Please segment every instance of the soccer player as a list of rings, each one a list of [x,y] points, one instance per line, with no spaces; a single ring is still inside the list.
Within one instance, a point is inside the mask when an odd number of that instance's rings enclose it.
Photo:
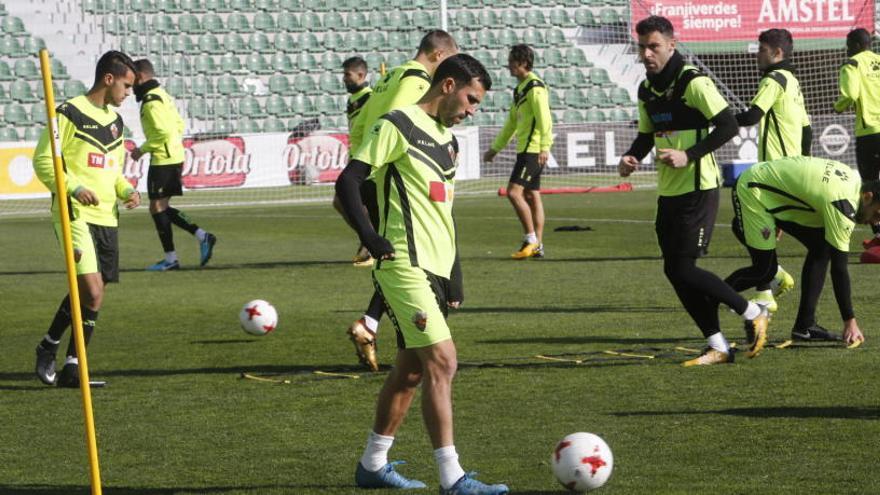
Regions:
[[[156,79],[153,65],[148,59],[142,59],[135,62],[136,72],[135,99],[141,103],[140,118],[147,141],[131,152],[132,159],[137,160],[147,153],[151,155],[147,183],[150,211],[165,255],[164,259],[148,267],[147,271],[162,271],[177,270],[180,266],[173,239],[172,224],[196,236],[200,246],[200,266],[205,266],[211,258],[217,238],[190,221],[187,215],[170,205],[170,197],[182,195],[181,173],[184,160],[184,148],[182,142],[184,122],[178,112],[173,99],[160,85]]]
[[[135,67],[129,56],[117,51],[108,51],[98,60],[94,84],[87,93],[64,102],[57,109],[58,133],[60,137],[60,152],[64,161],[67,196],[63,199],[69,205],[74,258],[81,304],[84,342],[88,344],[93,333],[102,303],[106,283],[118,282],[118,199],[129,209],[139,206],[139,193],[127,182],[122,173],[125,157],[123,141],[123,119],[110,106],[118,107],[131,92],[135,79]],[[36,374],[44,384],[74,388],[79,387],[78,359],[73,334],[70,339],[63,369],[56,378],[55,356],[63,334],[71,323],[70,295],[62,301],[46,334],[36,348]],[[62,236],[58,202],[62,200],[55,195],[55,175],[49,135],[47,127],[39,139],[33,159],[34,170],[40,181],[51,191],[54,228],[58,237]]]
[[[379,394],[375,421],[355,476],[356,484],[363,488],[425,488],[424,483],[403,477],[388,460],[388,452],[418,388],[422,383],[422,412],[440,472],[440,494],[508,494],[506,485],[486,485],[466,474],[459,464],[453,440],[452,400],[451,385],[457,366],[456,351],[445,319],[453,269],[457,263],[456,232],[452,215],[453,179],[457,163],[458,145],[449,128],[473,114],[491,85],[491,78],[479,61],[464,53],[447,58],[437,69],[428,93],[415,105],[390,112],[373,124],[365,140],[337,181],[336,190],[362,241],[377,260],[373,268],[374,282],[382,294],[397,332],[398,350],[396,361]],[[382,186],[377,190],[380,210],[388,213],[381,218],[380,232],[375,231],[361,208],[360,185],[371,173]]]
[[[343,82],[349,95],[346,112],[349,129],[349,148],[352,152],[360,146],[360,140],[351,140],[351,130],[358,124],[358,120],[363,118],[362,109],[372,94],[372,90],[367,81],[367,63],[362,57],[354,56],[345,60],[342,65],[343,71]],[[370,205],[375,205],[375,183],[369,180],[364,182],[362,194],[365,200],[365,208],[367,208],[374,226],[378,225],[378,212]],[[353,260],[354,266],[372,266],[373,260],[366,248],[361,245]],[[338,198],[334,203],[334,207],[350,225],[349,220],[345,216]]]
[[[373,93],[362,109],[360,115],[350,133],[350,141],[360,143],[366,129],[370,129],[381,116],[393,110],[418,103],[427,92],[433,75],[438,66],[448,57],[458,53],[458,46],[454,38],[444,30],[431,30],[423,36],[417,51],[415,58],[391,70],[374,85]],[[379,322],[384,306],[380,294],[375,290],[366,312],[348,328],[347,332],[354,345],[359,361],[375,372],[379,369],[376,357],[376,340]],[[367,181],[363,193],[367,203],[371,203],[376,195],[375,184]],[[378,224],[378,209],[372,218]],[[356,148],[351,148],[352,157],[357,152]],[[338,198],[334,198],[334,203],[338,202]]]
[[[508,185],[508,197],[522,225],[524,236],[520,249],[511,255],[513,259],[540,258],[544,257],[543,232],[545,216],[540,191],[540,177],[549,157],[550,148],[553,142],[552,131],[552,116],[550,111],[548,90],[544,82],[532,71],[535,57],[534,50],[524,43],[511,47],[508,59],[509,73],[518,80],[507,121],[483,158],[487,162],[492,161],[498,152],[505,148],[515,132],[517,141],[517,153],[516,160]]]
[[[735,115],[739,126],[752,126],[759,123],[759,163],[789,156],[810,156],[812,130],[794,67],[790,60],[793,50],[793,41],[790,32],[785,29],[770,29],[760,33],[757,57],[758,68],[763,72],[757,92],[748,110]],[[766,306],[771,313],[775,313],[779,308],[774,296],[785,294],[794,287],[794,279],[780,265],[773,281],[776,289],[772,290],[770,284],[758,286],[758,293],[752,300]]]
[[[776,237],[774,233],[777,227],[795,238],[808,249],[803,267],[800,307],[791,333],[792,339],[813,341],[840,340],[839,336],[818,325],[816,321],[816,308],[830,262],[833,287],[840,313],[844,322],[843,339],[848,345],[864,340],[855,318],[850,296],[850,281],[847,269],[847,254],[854,224],[880,221],[880,181],[861,182],[848,165],[827,159],[800,156],[785,158],[756,164],[741,175],[733,194],[735,216],[733,224],[734,233],[750,252],[752,265],[734,272],[726,280],[735,290],[742,290],[769,280],[776,271]]]
[[[699,357],[683,362],[683,366],[708,365],[733,362],[733,354],[726,339],[721,332],[718,314],[718,302],[723,302],[743,317],[749,344],[747,357],[757,357],[765,343],[769,316],[767,309],[745,299],[715,275],[696,266],[697,259],[706,253],[717,214],[720,182],[719,169],[712,153],[737,133],[736,119],[711,79],[689,65],[676,50],[673,26],[667,18],[651,15],[637,23],[639,55],[646,70],[646,79],[638,89],[639,124],[637,137],[619,162],[620,175],[626,177],[637,169],[640,161],[656,146],[655,164],[658,176],[658,198],[655,227],[664,263],[664,272],[685,308],[707,339],[709,345]]]
[[[872,38],[869,32],[861,27],[848,33],[846,41],[848,60],[841,66],[839,74],[839,87],[840,95],[834,106],[835,111],[841,113],[851,108],[855,109],[856,160],[859,173],[863,182],[880,179],[880,56],[870,50]],[[874,223],[872,227],[874,237],[864,241],[863,245],[866,250],[880,245],[880,223]]]

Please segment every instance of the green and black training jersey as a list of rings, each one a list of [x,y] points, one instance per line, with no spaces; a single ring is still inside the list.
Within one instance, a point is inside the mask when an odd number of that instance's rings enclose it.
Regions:
[[[140,146],[140,150],[151,155],[150,166],[173,165],[183,164],[185,156],[184,147],[182,141],[185,128],[185,124],[176,107],[174,100],[154,79],[145,83],[136,89],[136,99],[141,103],[140,114],[141,123],[147,140]]]
[[[455,172],[458,161],[458,144],[451,131],[415,104],[390,112],[374,123],[361,147],[353,158],[373,166],[372,176],[376,183],[380,220],[379,234],[388,239],[396,250],[395,260],[377,263],[374,269],[392,269],[399,263],[420,268],[449,280],[456,255],[456,234],[452,214]]]
[[[490,148],[497,153],[506,147],[512,136],[516,135],[518,153],[536,153],[549,151],[553,143],[552,128],[552,115],[550,110],[548,89],[543,81],[535,73],[531,72],[514,88],[513,101],[506,122]]]
[[[391,111],[407,106],[416,104],[427,92],[431,84],[431,77],[424,66],[415,60],[409,61],[389,71],[374,85],[372,94],[361,111],[362,117],[355,127],[350,131],[350,141],[362,143],[365,134],[380,117]]]
[[[667,149],[686,150],[705,138],[709,134],[710,120],[727,108],[728,104],[718,91],[713,81],[691,65],[684,65],[668,89],[661,91],[654,89],[648,79],[638,89],[639,132],[653,134],[655,149]],[[697,190],[706,190],[720,187],[720,172],[713,153],[709,153],[681,168],[675,168],[655,159],[658,176],[658,195],[663,196],[676,196]]]
[[[57,114],[60,149],[64,165],[66,185],[73,218],[80,218],[91,224],[106,226],[118,226],[117,199],[126,199],[134,189],[125,179],[122,172],[126,156],[123,140],[123,122],[120,115],[108,107],[97,107],[83,94],[58,106]],[[58,208],[55,196],[55,175],[48,127],[43,130],[34,152],[33,165],[37,177],[53,194],[52,212],[57,216]],[[98,196],[99,204],[87,206],[80,204],[72,197],[81,186],[90,190]]]
[[[758,163],[748,169],[738,178],[738,187],[744,187],[755,197],[765,210],[778,220],[791,222],[807,227],[824,228],[826,241],[837,250],[848,252],[859,201],[861,182],[859,175],[844,163],[821,158],[799,156]]]
[[[868,50],[865,50],[848,59],[841,67],[839,75],[839,85],[840,95],[834,106],[835,111],[842,112],[851,107],[855,108],[856,118],[855,133],[857,137],[880,133],[880,55]]]
[[[372,88],[365,84],[361,89],[350,95],[347,104],[346,113],[349,129],[349,150],[355,150],[360,146],[360,141],[354,141],[352,131],[359,124],[358,120],[363,118],[363,109],[372,94]]]
[[[802,154],[802,142],[804,130],[810,123],[798,80],[790,70],[779,68],[766,72],[760,80],[758,90],[750,104],[761,109],[764,113],[759,125],[759,148],[758,161],[766,161],[791,156],[798,156]]]

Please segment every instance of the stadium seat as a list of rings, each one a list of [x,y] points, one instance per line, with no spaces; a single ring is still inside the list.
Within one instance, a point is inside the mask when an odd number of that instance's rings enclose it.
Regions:
[[[268,88],[271,94],[285,96],[290,94],[290,86],[289,81],[287,77],[281,74],[275,74],[269,77],[268,84]]]
[[[68,99],[85,94],[87,90],[85,86],[81,81],[74,79],[70,79],[64,83],[62,92],[63,90],[64,99]]]
[[[4,16],[0,22],[0,26],[2,26],[2,31],[6,34],[14,36],[23,36],[27,35],[27,31],[21,19],[15,16]]]
[[[559,109],[564,107],[564,101],[562,96],[563,92],[559,90],[554,90],[551,85],[549,93],[549,104],[551,109]]]
[[[239,105],[239,112],[241,116],[252,118],[260,118],[264,116],[263,111],[257,98],[252,96],[248,96],[241,99]]]
[[[334,2],[329,2],[325,0],[302,0],[302,9],[306,11],[317,11],[315,12],[327,11],[331,9]]]
[[[588,62],[585,54],[582,49],[575,47],[568,49],[565,54],[566,62],[570,67],[576,67],[581,68],[590,67],[593,65],[589,62]]]
[[[134,12],[138,13],[151,14],[157,12],[156,6],[152,0],[130,0],[130,9]]]
[[[467,50],[475,48],[479,45],[476,41],[475,32],[471,31],[462,30],[453,31],[451,34],[455,39],[460,48]],[[405,45],[418,46],[422,32],[414,31],[406,35],[409,42]],[[414,40],[413,32],[414,33],[419,36],[419,40]]]
[[[190,63],[189,58],[179,54],[176,54],[171,57],[169,67],[169,73],[175,75],[188,75],[192,72],[192,68]]]
[[[130,15],[126,21],[126,27],[127,31],[126,35],[130,36],[137,35],[146,35],[149,31],[146,15],[141,13],[142,14]]]
[[[25,129],[24,138],[25,141],[38,141],[42,135],[43,126],[33,126]]]
[[[95,15],[101,15],[105,13],[106,9],[103,0],[83,0],[81,3],[82,10],[87,13]]]
[[[175,14],[183,12],[183,11],[178,4],[177,0],[156,0],[156,12],[162,12],[168,14]]]
[[[159,35],[151,35],[146,38],[145,49],[147,53],[153,56],[167,55],[171,51],[165,36]]]
[[[495,96],[499,91],[490,91],[485,93],[485,95],[478,108],[481,111],[494,111],[499,109],[496,106],[495,100]]]
[[[605,114],[602,110],[595,108],[590,108],[586,110],[585,117],[585,122],[605,122],[607,119]]]
[[[586,96],[589,101],[589,104],[594,107],[601,107],[603,108],[613,106],[607,95],[604,90],[600,87],[595,86],[591,87],[587,90]]]
[[[152,22],[152,32],[162,34],[172,34],[178,31],[177,27],[174,22],[171,16],[162,14],[154,16]]]
[[[214,110],[213,114],[215,119],[222,120],[235,118],[237,115],[237,109],[235,105],[237,101],[236,99],[222,98],[214,101]]]
[[[281,32],[289,32],[287,31],[297,32],[302,30],[298,17],[293,12],[284,11],[279,14],[277,21],[278,30]]]
[[[516,32],[512,29],[502,29],[499,34],[497,39],[498,45],[504,47],[508,49],[514,45],[519,43],[519,37]],[[506,61],[506,55],[505,58]]]
[[[464,122],[464,125],[472,125],[483,126],[492,125],[492,115],[487,111],[479,111],[469,120]]]
[[[576,88],[572,88],[565,91],[564,98],[564,102],[566,107],[575,108],[585,108],[589,105],[583,93],[580,89]]]
[[[40,56],[39,55],[40,50],[46,48],[46,44],[42,37],[29,37],[24,40],[23,49],[28,55]]]
[[[293,83],[293,87],[296,93],[318,94],[318,88],[313,78],[307,74],[303,73],[299,73],[294,76]]]
[[[308,116],[318,115],[312,100],[309,96],[300,93],[294,96],[291,103],[291,110],[292,114]]]
[[[319,90],[328,94],[341,94],[345,92],[344,86],[339,77],[333,74],[339,73],[337,71],[331,72],[328,71],[323,73],[319,76],[318,85]],[[337,69],[341,69],[341,65],[340,67]]]
[[[344,111],[344,109],[340,107],[339,102],[342,101],[338,98],[328,94],[322,94],[317,97],[315,102],[316,110],[320,113],[327,115],[331,115],[335,117]]]
[[[337,125],[337,121],[334,115],[326,114],[321,114],[318,119],[319,128],[325,130],[336,129]]]
[[[295,72],[295,67],[290,56],[284,53],[276,53],[272,56],[271,63],[271,68],[273,68],[275,72],[280,72],[284,74],[289,74]]]
[[[612,102],[617,105],[624,106],[629,106],[633,104],[629,94],[624,88],[618,86],[614,86],[610,91],[609,96]]]
[[[477,32],[476,37],[476,43],[478,47],[485,48],[493,48],[497,46],[498,42],[495,37],[493,31],[484,29]]]
[[[574,20],[576,25],[583,27],[594,27],[598,24],[594,16],[592,11],[586,8],[580,8],[575,11],[575,16]]]
[[[276,25],[275,20],[270,13],[261,11],[255,14],[253,21],[254,30],[261,32],[268,33],[274,33],[276,30]]]
[[[299,48],[306,51],[313,52],[319,52],[324,50],[316,35],[313,32],[307,31],[300,35],[299,42]]]
[[[566,9],[558,8],[550,11],[550,23],[557,27],[567,28],[576,27],[576,23],[571,17]]]
[[[246,13],[255,12],[255,8],[251,0],[229,0],[229,5],[230,9],[234,12],[242,13]]]
[[[478,25],[478,18],[471,10],[459,10],[451,19],[453,21],[451,27],[453,26],[463,30],[469,30]]]
[[[212,75],[219,74],[221,71],[215,62],[214,58],[211,55],[203,54],[196,57],[194,66],[196,73]]]
[[[286,117],[290,116],[290,110],[286,101],[279,95],[271,95],[266,101],[265,112],[270,115],[277,117]],[[268,128],[268,121],[265,127],[267,132],[271,132]]]
[[[243,66],[240,58],[236,55],[228,53],[221,57],[220,64],[222,72],[229,74],[242,74],[247,72]]]
[[[15,129],[10,127],[6,127],[4,128],[0,128],[0,142],[16,142],[20,141],[20,137]]]
[[[603,8],[599,14],[599,23],[605,25],[621,23],[621,16],[612,8]]]
[[[17,39],[11,36],[5,36],[1,42],[0,40],[0,55],[2,55],[11,58],[19,58],[28,56],[27,51],[26,53]]]
[[[5,122],[15,126],[26,125],[30,124],[29,116],[24,106],[16,103],[10,103],[5,105],[3,113]]]
[[[116,35],[120,34],[125,32],[125,24],[122,18],[116,15],[107,15],[104,20],[104,31],[109,34]]]
[[[522,22],[519,15],[517,11],[512,9],[508,9],[501,12],[500,23],[509,27],[521,27]]]
[[[227,33],[223,39],[223,46],[226,52],[229,52],[237,54],[248,54],[252,52],[241,35],[237,33]]]
[[[181,34],[171,38],[172,49],[175,53],[188,54],[192,54],[196,52],[195,45],[191,37],[185,34]]]
[[[554,28],[550,30],[548,35],[546,39],[546,45],[549,46],[563,48],[569,46],[570,44],[564,33],[560,28]]]
[[[590,71],[590,80],[592,84],[598,86],[602,86],[611,84],[609,77],[606,70],[601,68],[592,68]]]
[[[211,133],[220,136],[229,136],[235,132],[235,128],[234,123],[229,120],[220,118],[220,119],[214,121],[211,128]]]
[[[562,67],[567,66],[563,56],[562,52],[551,43],[551,47],[543,51],[541,59],[543,61],[543,65],[551,67]]]
[[[213,78],[204,75],[198,75],[192,79],[192,94],[198,97],[205,97],[215,95],[214,82]]]
[[[255,0],[254,6],[257,10],[264,11],[268,12],[278,10],[277,1],[275,0]]]
[[[267,133],[282,133],[287,132],[287,128],[284,123],[284,122],[276,118],[268,118],[264,123],[263,131]]]
[[[372,29],[365,13],[356,10],[348,13],[346,23],[349,27],[349,29],[363,31]]]
[[[350,30],[343,36],[343,45],[346,51],[357,51],[362,50],[366,43],[365,37],[362,33],[355,31]]]
[[[30,111],[30,121],[36,124],[41,124],[45,125],[47,121],[47,115],[45,103],[41,101],[32,105]]]
[[[205,0],[204,4],[205,6],[205,10],[209,12],[223,13],[227,13],[231,11],[227,4],[226,0]]]
[[[396,67],[406,62],[409,58],[409,54],[405,52],[401,51],[395,51],[397,52],[392,52],[387,55],[386,65],[390,68]]]
[[[257,134],[263,132],[258,121],[254,119],[242,119],[239,123],[239,132],[243,134]]]
[[[383,54],[374,52],[369,52],[364,58],[367,63],[368,67],[379,69],[385,62]],[[386,68],[388,67],[386,63]]]
[[[369,12],[368,17],[368,23],[370,27],[375,30],[382,30],[387,29],[388,19],[387,14],[382,10],[374,10]],[[415,19],[413,21],[415,24]],[[424,27],[427,29],[427,26]]]
[[[203,16],[201,21],[202,27],[205,31],[205,32],[218,34],[225,32],[224,24],[222,18],[213,11],[208,11],[211,12]]]
[[[221,45],[216,35],[212,33],[207,33],[199,36],[198,41],[198,49],[203,53],[212,54],[212,55],[225,53],[226,51]]]
[[[175,97],[180,97],[186,95],[187,92],[186,83],[184,78],[169,78],[165,84],[165,88],[168,92],[170,94]]]
[[[247,69],[252,73],[257,74],[270,74],[274,71],[268,64],[264,56],[256,53],[252,53],[247,56],[246,65]]]
[[[525,11],[524,21],[527,26],[533,28],[544,28],[547,23],[541,10],[530,9]]]
[[[283,32],[276,35],[274,43],[276,50],[285,53],[293,53],[297,51],[297,44],[295,39],[293,35],[285,32]]]
[[[211,117],[212,109],[209,100],[198,98],[200,99],[193,99],[189,101],[187,109],[190,117],[199,120],[205,120]]]
[[[498,16],[494,10],[488,9],[482,9],[479,13],[475,20],[471,20],[469,25],[459,25],[463,29],[470,30],[474,29],[474,24],[485,29],[498,29],[500,21]],[[469,9],[463,12],[470,12]]]
[[[202,0],[180,0],[179,3],[182,11],[186,12],[197,13],[202,13],[206,11],[204,4]]]
[[[609,119],[610,121],[619,122],[628,122],[632,120],[630,113],[623,109],[619,108],[615,108],[610,111]]]
[[[338,12],[335,11],[326,13],[324,16],[323,21],[324,29],[330,32],[339,31],[346,29],[346,25],[344,17]]]
[[[301,52],[296,59],[296,65],[299,70],[303,70],[311,72],[320,70],[315,57],[312,53],[305,52]]]
[[[323,39],[322,44],[325,49],[334,52],[345,52],[345,41],[341,34],[334,31],[325,33]]]
[[[372,31],[367,34],[366,39],[366,48],[371,50],[378,51],[384,51],[387,47],[387,41],[383,32],[381,31]]]
[[[300,23],[301,27],[304,31],[311,32],[318,32],[322,31],[323,25],[320,17],[316,13],[312,12],[304,12],[300,18]]]
[[[236,12],[229,15],[226,19],[226,26],[229,31],[245,34],[251,32],[251,27],[248,18],[243,14]]]
[[[10,67],[6,61],[0,60],[0,81],[11,81],[15,79],[15,78]],[[53,78],[55,72],[53,67]]]
[[[542,48],[547,46],[547,44],[541,30],[534,28],[530,27],[523,32],[523,37],[522,42],[536,48]]]
[[[431,11],[422,9],[424,10],[418,10],[414,12],[412,20],[413,25],[418,26],[424,31],[431,29],[440,28],[439,15],[437,11]]]
[[[276,51],[269,38],[266,34],[259,32],[251,34],[248,43],[249,46],[252,51],[265,54],[272,53]]]
[[[329,72],[337,71],[341,70],[342,63],[343,61],[341,57],[338,53],[328,51],[324,53],[321,57],[320,62],[321,67],[325,70]]]
[[[202,27],[198,17],[190,13],[181,15],[178,19],[178,28],[182,33],[191,34],[203,34],[205,31]]]
[[[480,49],[472,52],[472,56],[482,63],[485,67],[490,68],[494,68],[496,61],[494,55],[490,50],[484,49]]]
[[[26,59],[19,59],[14,62],[14,72],[17,78],[28,80],[36,80],[41,79],[41,74],[33,59],[28,58]]]

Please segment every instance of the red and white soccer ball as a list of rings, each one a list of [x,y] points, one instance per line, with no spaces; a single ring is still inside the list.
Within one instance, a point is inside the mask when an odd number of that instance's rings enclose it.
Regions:
[[[273,331],[277,325],[278,317],[276,309],[267,301],[258,299],[246,303],[242,309],[239,316],[242,329],[246,332],[253,335],[261,336]]]
[[[568,435],[557,444],[551,459],[554,474],[559,482],[569,490],[573,492],[582,493],[599,488],[605,484],[611,475],[613,467],[613,456],[611,450],[602,438],[590,433],[579,432]]]

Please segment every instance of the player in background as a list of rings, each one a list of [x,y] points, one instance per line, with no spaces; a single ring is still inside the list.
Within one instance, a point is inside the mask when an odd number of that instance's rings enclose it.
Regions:
[[[745,355],[756,357],[765,345],[769,315],[767,309],[747,300],[714,274],[696,266],[697,259],[706,254],[718,210],[720,175],[713,153],[737,133],[737,124],[734,115],[712,80],[687,63],[675,49],[676,42],[672,24],[665,17],[651,16],[640,21],[636,26],[640,58],[646,70],[646,79],[638,89],[639,124],[637,137],[619,162],[620,175],[626,177],[637,169],[640,161],[656,146],[655,164],[658,176],[658,197],[655,227],[664,263],[664,272],[686,310],[708,340],[708,346],[699,357],[684,362],[683,366],[710,365],[733,362],[734,358],[728,342],[720,330],[718,303],[722,302],[744,318],[749,348]]]
[[[205,266],[211,258],[217,238],[190,221],[187,215],[170,205],[171,197],[183,195],[181,174],[184,158],[184,148],[182,141],[184,130],[184,121],[178,112],[173,99],[160,85],[156,79],[153,65],[148,59],[141,59],[135,62],[136,71],[136,85],[134,89],[137,102],[141,104],[140,117],[146,140],[142,145],[131,152],[132,160],[138,160],[146,153],[151,154],[147,185],[150,211],[165,255],[164,259],[148,267],[147,271],[162,271],[177,270],[180,266],[173,239],[172,224],[197,237],[200,248],[200,266]]]
[[[549,92],[545,84],[532,70],[535,59],[534,49],[524,44],[511,46],[508,59],[509,73],[518,80],[509,114],[504,126],[483,158],[487,162],[492,161],[498,152],[505,148],[515,133],[517,142],[516,160],[508,185],[508,197],[522,225],[524,236],[520,249],[511,255],[513,259],[540,258],[544,257],[543,234],[545,216],[540,190],[540,176],[548,160],[553,141],[552,130],[552,116],[549,105]]]
[[[386,302],[389,315],[397,331],[398,351],[395,364],[388,376],[379,395],[374,424],[355,474],[356,485],[363,488],[425,488],[425,483],[405,478],[394,469],[398,462],[388,463],[388,451],[421,383],[422,387],[422,413],[440,471],[440,495],[488,495],[509,493],[506,485],[485,485],[461,469],[453,440],[452,380],[457,368],[456,350],[446,320],[448,293],[456,289],[452,274],[457,263],[456,233],[452,212],[455,170],[458,162],[458,143],[449,128],[473,114],[491,85],[491,79],[482,64],[469,55],[459,54],[445,60],[437,70],[429,90],[417,104],[390,112],[373,124],[365,140],[337,181],[336,190],[363,243],[377,260],[373,268],[374,283]],[[380,186],[378,197],[380,210],[388,213],[381,218],[380,232],[375,231],[361,208],[360,185],[371,174]]]
[[[119,107],[131,92],[135,81],[135,67],[129,56],[117,51],[108,51],[97,62],[94,84],[87,93],[64,102],[57,109],[58,133],[60,137],[60,152],[64,163],[67,194],[63,199],[56,196],[55,175],[48,127],[43,130],[34,153],[33,164],[37,177],[52,193],[52,213],[56,237],[61,238],[61,223],[59,217],[59,200],[67,201],[69,207],[74,258],[82,312],[84,344],[88,344],[95,328],[107,283],[118,282],[118,199],[129,209],[139,206],[140,195],[125,179],[122,172],[125,161],[122,117],[110,107]],[[65,363],[60,375],[56,376],[55,356],[62,337],[71,322],[70,296],[66,295],[58,308],[48,331],[36,348],[36,374],[44,384],[73,388],[79,387],[78,358],[72,334],[66,353]]]
[[[859,27],[849,32],[846,39],[847,59],[841,67],[839,73],[839,97],[833,106],[836,112],[841,113],[851,108],[855,109],[856,162],[862,181],[871,181],[880,179],[880,56],[871,50],[872,37],[868,31]],[[863,241],[864,249],[880,247],[880,222],[871,225],[874,234],[873,238]]]
[[[381,116],[393,110],[415,104],[427,93],[433,75],[438,66],[448,57],[458,53],[458,46],[454,38],[444,30],[430,30],[421,40],[415,58],[391,70],[374,85],[373,93],[364,106],[350,133],[350,141],[361,143],[365,129],[369,129]],[[384,308],[384,304],[378,292],[374,291],[366,312],[350,326],[347,332],[355,347],[359,360],[371,370],[377,371],[376,342],[379,322]],[[375,198],[375,190],[368,185],[365,192]],[[357,152],[356,148],[351,148],[351,157]],[[334,198],[334,203],[338,202],[338,198]],[[374,219],[378,218],[378,209]],[[373,200],[367,198],[368,203]]]
[[[761,33],[758,38],[759,46],[757,56],[758,67],[762,74],[757,91],[748,110],[735,115],[739,126],[749,127],[759,123],[759,146],[758,161],[763,162],[791,156],[811,156],[812,130],[798,79],[795,74],[795,68],[790,59],[793,52],[793,40],[790,32],[784,29],[769,29]],[[758,293],[752,300],[767,307],[772,314],[779,310],[775,297],[790,291],[794,286],[794,278],[778,264],[778,270],[770,284],[757,286]]]
[[[362,109],[372,94],[372,89],[369,85],[367,79],[368,66],[365,60],[359,56],[354,56],[345,60],[342,65],[343,73],[343,82],[349,95],[346,111],[349,130],[349,149],[352,153],[360,146],[360,140],[355,141],[351,137],[352,130],[363,117]],[[364,188],[369,190],[362,191],[368,213],[374,226],[378,226],[378,211],[371,205],[375,205],[375,183],[369,180],[364,182]],[[354,266],[372,266],[373,260],[366,248],[361,244],[353,260]],[[345,215],[338,198],[334,198],[333,206],[351,227],[350,221]]]
[[[817,324],[816,309],[830,261],[832,283],[840,314],[844,324],[843,339],[848,345],[864,341],[852,308],[850,281],[847,268],[847,254],[854,225],[858,223],[866,224],[880,220],[880,181],[861,182],[848,165],[833,160],[800,156],[785,158],[756,164],[741,175],[733,194],[734,213],[733,230],[737,237],[747,248],[753,265],[733,272],[726,280],[735,290],[743,290],[769,280],[776,269],[776,227],[780,228],[803,244],[808,250],[804,261],[800,306],[791,334],[793,339],[811,341],[840,340],[840,337]]]

